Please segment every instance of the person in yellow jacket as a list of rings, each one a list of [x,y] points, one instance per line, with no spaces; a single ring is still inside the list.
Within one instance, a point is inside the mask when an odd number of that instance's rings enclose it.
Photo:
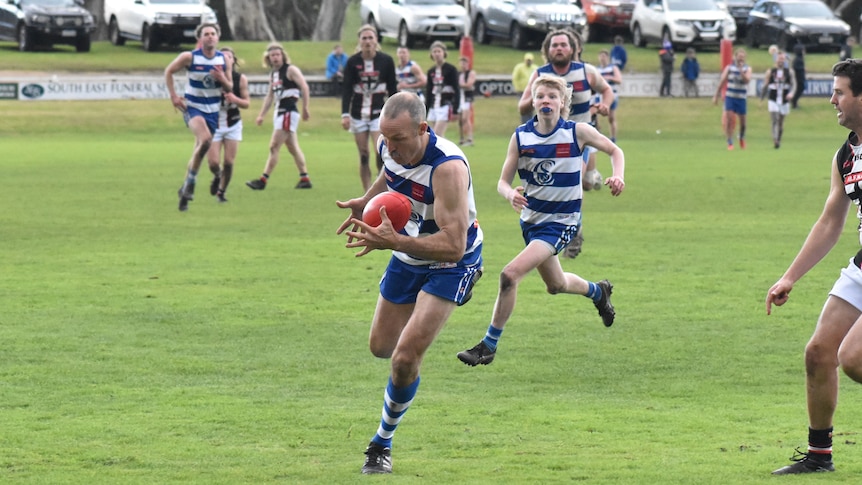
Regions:
[[[539,67],[533,62],[534,58],[533,54],[528,52],[524,54],[524,58],[523,62],[516,64],[512,73],[512,83],[515,90],[518,95],[522,95],[528,86],[531,75]],[[525,123],[532,118],[532,114],[521,115],[521,124]]]

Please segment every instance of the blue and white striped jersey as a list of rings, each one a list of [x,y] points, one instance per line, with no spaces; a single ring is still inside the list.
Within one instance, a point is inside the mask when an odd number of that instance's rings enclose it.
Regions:
[[[448,140],[438,137],[428,128],[430,139],[422,160],[417,165],[406,167],[399,164],[392,159],[385,144],[381,140],[377,148],[384,162],[384,168],[388,189],[406,195],[411,201],[413,210],[410,220],[401,232],[413,237],[425,237],[440,231],[434,219],[434,205],[435,197],[432,177],[435,169],[443,163],[452,162],[465,164],[469,170],[469,165],[464,154],[457,145]],[[468,191],[469,222],[465,252],[460,264],[472,265],[480,259],[483,234],[478,222],[471,174]],[[394,251],[393,255],[404,263],[412,265],[431,265],[438,262],[421,259],[399,251]]]
[[[206,57],[201,49],[197,49],[192,52],[192,61],[188,69],[188,82],[186,86],[184,95],[188,106],[204,113],[218,113],[220,108],[222,96],[221,84],[210,75],[210,71],[216,66],[220,66],[224,69],[226,64],[224,56],[218,50],[212,58]]]
[[[553,222],[568,225],[579,225],[581,220],[581,206],[583,195],[581,180],[583,161],[575,130],[576,122],[560,119],[556,127],[550,134],[544,135],[537,132],[533,119],[515,129],[519,153],[518,174],[525,189],[524,194],[527,200],[527,206],[522,210],[520,218],[523,222],[534,224]]]

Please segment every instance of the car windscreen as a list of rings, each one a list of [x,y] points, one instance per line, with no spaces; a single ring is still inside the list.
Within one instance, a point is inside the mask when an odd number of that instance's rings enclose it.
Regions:
[[[818,1],[819,2],[791,3],[782,3],[781,6],[784,12],[784,17],[809,18],[833,18],[833,13],[826,5]]]
[[[667,0],[668,9],[676,11],[701,11],[706,10],[711,11],[719,8],[713,0]]]

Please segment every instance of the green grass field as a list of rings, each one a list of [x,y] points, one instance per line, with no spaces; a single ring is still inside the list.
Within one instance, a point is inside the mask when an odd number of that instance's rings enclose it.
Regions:
[[[613,199],[606,190],[585,195],[585,253],[563,265],[589,279],[611,279],[618,322],[607,330],[585,298],[547,295],[535,273],[523,281],[518,304],[492,366],[468,369],[455,358],[456,352],[475,344],[485,331],[496,294],[496,274],[522,247],[516,216],[494,189],[515,116],[513,98],[478,99],[476,147],[467,148],[485,240],[485,275],[470,304],[458,310],[427,355],[418,396],[395,436],[393,477],[361,478],[362,451],[378,425],[388,363],[371,357],[366,340],[386,251],[356,259],[335,231],[346,215],[333,202],[360,194],[352,137],[339,129],[335,100],[314,98],[311,120],[299,129],[315,188],[295,191],[296,171],[286,150],[266,192],[251,192],[242,183],[261,172],[270,129],[252,125],[260,100],[253,100],[227,205],[219,205],[206,193],[207,175],[188,213],[178,213],[176,195],[193,140],[167,101],[3,102],[0,147],[4,177],[0,226],[0,362],[0,483],[76,484],[227,483],[352,483],[368,480],[408,483],[585,483],[608,484],[707,483],[777,483],[769,474],[807,440],[802,351],[828,289],[857,246],[852,215],[838,248],[797,285],[790,303],[767,318],[763,303],[766,291],[790,263],[825,200],[831,155],[845,135],[825,98],[805,99],[788,120],[783,148],[772,149],[765,106],[750,100],[749,149],[726,152],[718,123],[720,111],[706,100],[625,99],[620,107],[620,143],[627,155],[626,193]],[[836,420],[836,472],[829,483],[859,483],[862,458],[855,446],[862,423],[856,411],[862,392],[846,380]],[[787,482],[813,483],[826,477],[798,477]]]

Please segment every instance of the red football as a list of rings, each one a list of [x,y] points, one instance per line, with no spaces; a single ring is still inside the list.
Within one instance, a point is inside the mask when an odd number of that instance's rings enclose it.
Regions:
[[[387,191],[374,196],[367,204],[363,211],[362,220],[366,223],[373,227],[379,226],[382,221],[380,215],[380,208],[385,206],[387,215],[390,220],[395,231],[401,231],[409,220],[412,212],[412,205],[409,199],[405,196],[397,192]]]

